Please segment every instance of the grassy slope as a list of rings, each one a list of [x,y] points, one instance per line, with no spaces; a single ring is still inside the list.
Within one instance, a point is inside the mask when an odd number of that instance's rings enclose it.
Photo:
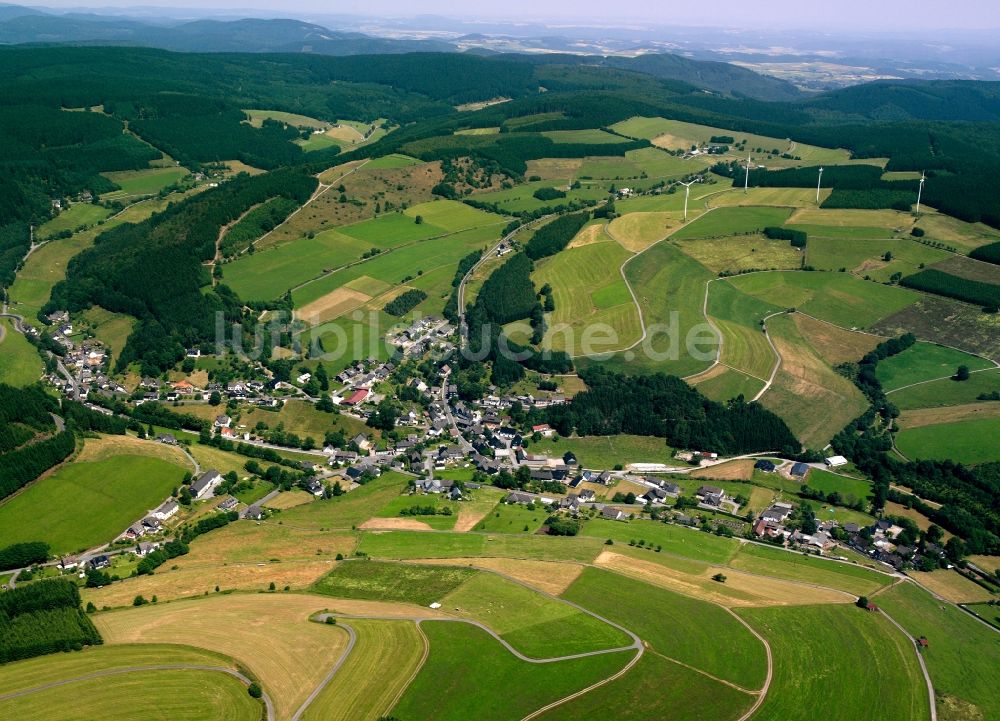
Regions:
[[[948,378],[907,388],[888,395],[889,399],[902,410],[958,405],[975,402],[979,395],[1000,391],[1000,369],[972,374],[969,380],[964,382],[956,382]]]
[[[609,572],[588,567],[563,595],[568,599],[629,628],[659,653],[750,690],[757,690],[763,685],[766,675],[766,657],[764,647],[748,630],[721,607],[684,596]]]
[[[877,375],[886,393],[908,385],[953,375],[956,371],[959,365],[965,365],[971,370],[992,368],[993,364],[982,358],[932,343],[918,342],[903,352],[880,362],[877,368]]]
[[[417,531],[363,533],[359,549],[375,558],[397,559],[467,557],[503,557],[542,560],[591,562],[601,551],[601,542],[594,538],[570,538],[478,533],[433,533]]]
[[[618,543],[626,543],[631,540],[645,540],[647,545],[661,545],[663,552],[696,560],[719,564],[727,564],[740,546],[737,541],[692,530],[681,526],[645,521],[634,521],[627,523],[597,519],[592,519],[585,524],[581,533],[601,539],[611,539]]]
[[[729,564],[735,568],[766,576],[823,585],[857,595],[870,594],[887,585],[892,580],[889,576],[871,571],[859,566],[802,555],[760,545],[743,545]]]
[[[475,718],[479,721],[516,721],[532,711],[611,675],[626,663],[632,652],[601,655],[577,660],[538,665],[528,664],[518,660],[480,629],[466,624],[439,622],[424,622],[421,627],[432,645],[428,659],[391,714],[408,721],[462,721]]]
[[[823,718],[833,721],[881,720],[886,721],[918,721],[929,718],[927,693],[911,643],[884,618],[863,611],[853,606],[807,606],[798,608],[742,609],[736,611],[769,640],[774,658],[774,678],[768,696],[754,718],[766,721],[810,721],[815,718],[816,708],[823,708]]]
[[[530,453],[560,457],[567,452],[573,452],[582,467],[596,469],[611,469],[617,464],[625,464],[639,462],[666,463],[670,461],[672,452],[662,439],[653,437],[625,435],[599,436],[543,439],[536,443],[531,443]]]
[[[161,459],[134,455],[121,455],[97,462],[75,463],[59,469],[56,473],[35,483],[0,506],[0,547],[16,542],[42,540],[50,544],[54,553],[66,553],[84,549],[110,540],[170,494],[171,490],[179,484],[186,469]]]
[[[35,347],[28,342],[26,338],[15,330],[11,322],[7,319],[1,319],[0,324],[0,331],[3,335],[3,339],[0,343],[0,382],[17,387],[22,387],[35,382],[40,378],[44,369],[42,361]]]
[[[974,464],[1000,460],[1000,448],[995,441],[1000,433],[1000,418],[994,417],[924,426],[902,430],[895,437],[896,445],[903,454],[912,460],[923,459],[952,460],[963,463]]]
[[[439,566],[419,566],[371,561],[356,561],[341,564],[314,585],[313,591],[321,594],[343,598],[408,602],[426,606],[441,599],[478,573],[468,568]]]

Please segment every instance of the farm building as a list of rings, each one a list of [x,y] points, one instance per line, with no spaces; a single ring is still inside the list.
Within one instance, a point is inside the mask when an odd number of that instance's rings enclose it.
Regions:
[[[352,406],[359,405],[366,399],[370,392],[368,389],[359,389],[355,391],[343,401],[343,405]]]
[[[840,455],[835,455],[825,459],[825,464],[829,467],[833,468],[842,466],[847,465],[848,461],[844,456]]]
[[[222,481],[222,476],[217,470],[211,469],[201,474],[190,486],[190,491],[195,498],[210,497],[213,489]]]
[[[810,468],[808,464],[800,462],[796,462],[792,467],[790,473],[793,477],[800,478],[804,478],[807,474]]]

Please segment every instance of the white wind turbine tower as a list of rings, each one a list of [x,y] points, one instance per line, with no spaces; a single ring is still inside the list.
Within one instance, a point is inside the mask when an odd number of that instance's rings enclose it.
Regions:
[[[696,178],[696,179],[687,183],[681,181],[677,181],[686,188],[685,194],[684,213],[684,222],[687,222],[688,218],[688,204],[690,192],[690,187],[694,184],[701,182],[701,178]]]
[[[822,180],[822,176],[825,169],[821,166],[819,169],[819,177],[817,187],[816,200],[817,206],[820,202],[820,195]]]
[[[749,174],[751,167],[751,156],[749,153],[746,167],[745,186],[745,194],[748,194],[749,178]]]
[[[918,193],[918,197],[916,205],[916,214],[920,214],[920,209],[922,197],[922,192],[926,179],[924,170],[922,172],[921,177],[919,183]]]

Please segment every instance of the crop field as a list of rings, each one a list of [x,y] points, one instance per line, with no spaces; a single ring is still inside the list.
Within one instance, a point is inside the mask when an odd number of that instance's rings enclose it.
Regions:
[[[393,531],[389,532],[366,532],[362,534],[359,550],[374,558],[385,559],[461,558],[470,557],[522,558],[534,560],[591,562],[601,550],[601,541],[596,538],[547,537],[530,535],[490,534],[474,532],[464,533],[437,533],[414,531]]]
[[[442,609],[451,614],[481,622],[493,630],[522,653],[533,658],[544,658],[626,647],[631,643],[630,638],[619,630],[573,607],[492,573],[482,572],[472,577],[442,599]]]
[[[163,501],[180,482],[185,468],[158,458],[139,455],[119,455],[101,461],[91,462],[75,462],[36,482],[0,506],[0,546],[27,541],[43,540],[49,543],[54,553],[70,553],[109,541],[151,508]]]
[[[962,382],[957,382],[949,378],[933,381],[891,392],[889,399],[902,410],[958,405],[976,402],[979,395],[1000,390],[1000,368],[971,374],[969,380]]]
[[[877,614],[869,614],[853,606],[833,606],[829,605],[784,609],[741,609],[736,612],[769,640],[774,658],[774,676],[770,691],[755,718],[771,721],[805,721],[814,718],[814,708],[824,707],[824,716],[834,721],[880,718],[896,721],[922,721],[930,718],[927,692],[912,645],[888,620]],[[806,665],[810,673],[801,672]]]
[[[588,567],[562,596],[628,628],[638,635],[658,653],[749,690],[758,690],[764,683],[767,665],[764,646],[727,611],[713,604],[687,597],[603,570]],[[638,608],[655,609],[655,613],[634,613]],[[699,623],[690,623],[695,618],[699,619]]]
[[[104,176],[120,187],[120,190],[110,192],[101,196],[102,200],[123,200],[134,196],[149,195],[154,195],[164,188],[174,184],[189,174],[188,169],[181,167],[173,166],[169,167],[103,173]]]
[[[878,603],[914,637],[925,636],[928,640],[928,647],[922,651],[938,697],[938,709],[942,719],[988,719],[1000,716],[1000,637],[984,628],[980,623],[953,605],[936,601],[930,594],[910,583],[902,583],[878,596]],[[976,663],[970,664],[968,659],[976,659]],[[946,716],[949,710],[958,712]]]
[[[820,270],[838,270],[842,268],[861,276],[868,276],[879,281],[888,281],[893,274],[900,273],[907,275],[914,273],[924,265],[930,265],[950,256],[947,251],[930,247],[903,238],[887,239],[820,237],[814,234],[809,237],[806,253],[808,264]],[[884,261],[885,253],[891,254],[891,260]]]
[[[630,252],[640,252],[666,237],[672,229],[681,224],[682,218],[675,212],[629,212],[614,219],[608,226],[608,234]]]
[[[762,404],[780,416],[799,439],[809,448],[822,448],[836,434],[868,407],[868,401],[851,381],[838,374],[815,353],[800,334],[793,319],[786,314],[771,319],[768,323],[768,330],[781,358],[782,363],[772,385],[761,398]],[[822,407],[822,414],[816,411]]]
[[[10,320],[5,318],[0,320],[0,373],[0,382],[17,387],[22,387],[38,381],[44,371],[44,366],[36,348],[22,335],[15,330]]]
[[[897,448],[907,457],[911,459],[943,460],[950,459],[960,463],[975,464],[993,461],[1000,461],[1000,449],[996,442],[1000,428],[1000,417],[990,417],[979,419],[929,425],[902,430],[896,434],[895,441]]]
[[[717,345],[717,338],[705,322],[702,307],[705,289],[704,284],[712,277],[712,273],[668,243],[661,243],[631,260],[625,267],[626,276],[642,308],[644,321],[650,334],[635,351],[614,355],[607,363],[617,370],[635,373],[664,372],[683,376],[701,371],[708,365]],[[705,360],[694,357],[689,350],[693,348],[706,356]]]
[[[783,225],[792,213],[788,208],[762,207],[725,207],[706,213],[701,217],[685,226],[671,235],[672,240],[687,240],[705,238],[719,238],[741,233],[761,232],[765,227]]]
[[[555,311],[549,315],[549,330],[542,345],[558,350],[565,350],[572,355],[581,354],[593,342],[593,352],[605,352],[619,349],[633,343],[642,336],[639,314],[622,280],[619,267],[632,255],[615,242],[602,242],[565,250],[539,264],[532,276],[537,288],[547,284],[552,286]],[[607,323],[616,342],[589,341],[585,330],[595,323]],[[614,300],[621,302],[608,306]]]
[[[910,290],[863,281],[845,273],[805,272],[779,272],[751,274],[730,278],[729,282],[743,292],[780,307],[793,307],[805,313],[845,328],[868,327],[915,302],[919,296]]]
[[[473,718],[483,721],[516,721],[533,711],[612,675],[624,665],[634,652],[624,652],[538,665],[525,663],[517,659],[481,629],[467,624],[429,621],[420,626],[430,642],[430,653],[425,663],[392,712],[394,716],[412,721],[462,721]]]
[[[625,159],[637,167],[650,178],[671,178],[680,177],[701,170],[705,162],[700,158],[686,159],[673,156],[656,147],[649,147],[626,152]]]
[[[346,647],[348,638],[345,631],[334,626],[309,622],[309,616],[323,608],[324,599],[314,596],[287,594],[253,594],[249,595],[215,595],[205,598],[115,611],[94,616],[94,621],[107,644],[168,643],[203,648],[230,656],[257,677],[274,702],[278,719],[288,719],[325,676]]]
[[[685,253],[716,273],[724,271],[735,272],[759,269],[778,270],[796,270],[801,267],[803,260],[802,252],[790,245],[788,241],[768,239],[762,235],[741,236],[736,236],[676,242],[675,245]]]
[[[250,697],[240,681],[222,673],[180,669],[176,670],[145,670],[99,678],[84,679],[0,702],[0,713],[6,718],[28,721],[68,721],[78,719],[100,719],[110,721],[130,721],[140,716],[150,718],[150,708],[155,709],[156,716],[179,721],[193,721],[210,717],[222,721],[257,721],[261,714],[261,704]]]
[[[893,579],[885,574],[875,572],[856,565],[813,557],[758,545],[743,545],[728,564],[737,569],[768,576],[815,584],[844,591],[856,595],[870,594],[890,583]]]
[[[849,331],[832,324],[815,319],[803,313],[795,313],[792,317],[799,332],[821,359],[831,366],[846,362],[857,362],[882,341],[880,337],[866,333]]]
[[[915,574],[915,579],[919,584],[928,589],[937,596],[957,604],[972,603],[979,602],[983,604],[996,598],[991,592],[960,574],[956,569],[938,569],[933,571]]]
[[[925,295],[919,295],[914,303],[891,315],[884,318],[872,326],[872,330],[884,336],[895,336],[911,331],[924,340],[958,348],[968,352],[1000,360],[1000,315],[983,313],[981,308],[947,298]]]
[[[340,564],[312,587],[314,592],[335,597],[368,600],[408,602],[423,606],[439,601],[474,576],[477,572],[468,568],[436,566],[423,566],[360,560]]]
[[[863,228],[870,233],[874,229],[909,231],[913,224],[912,214],[891,210],[824,209],[820,208],[803,208],[794,212],[788,221],[789,226],[823,226],[832,228],[851,229]]]
[[[561,457],[567,452],[572,452],[577,458],[581,468],[609,470],[617,464],[624,464],[644,462],[653,463],[668,463],[672,456],[672,451],[665,443],[663,439],[647,436],[621,435],[612,436],[597,436],[542,439],[531,444],[530,452],[534,454],[548,455],[552,457]]]
[[[65,230],[74,231],[82,226],[92,226],[111,215],[111,211],[101,206],[88,203],[78,202],[63,210],[57,215],[37,228],[35,232],[37,238],[42,239],[49,238]]]
[[[733,368],[758,379],[767,379],[777,359],[764,334],[760,329],[725,320],[717,319],[716,323],[723,335],[724,341],[722,352],[722,362]]]
[[[646,546],[661,546],[663,552],[688,559],[722,565],[727,564],[740,547],[737,541],[696,531],[681,526],[637,520],[625,523],[600,519],[593,519],[586,522],[581,532],[583,535],[603,539],[611,539],[617,544],[626,544],[631,540],[644,540]]]
[[[673,721],[701,721],[708,718],[718,721],[729,721],[739,718],[749,707],[753,700],[751,696],[714,680],[705,675],[670,661],[657,653],[648,651],[639,662],[625,675],[578,698],[554,708],[538,717],[544,721],[575,721],[582,718],[597,718],[618,721],[644,721],[655,718],[669,718]]]
[[[877,366],[877,376],[886,392],[891,392],[910,385],[938,379],[946,379],[954,375],[959,365],[965,365],[971,370],[980,370],[996,367],[992,363],[983,358],[971,355],[958,350],[927,342],[918,342],[898,355],[882,360]],[[961,383],[951,383],[957,387]]]
[[[385,715],[411,678],[417,671],[423,656],[425,643],[416,625],[408,621],[377,621],[351,618],[348,623],[357,634],[357,642],[342,667],[307,709],[301,719],[308,721],[372,721]]]

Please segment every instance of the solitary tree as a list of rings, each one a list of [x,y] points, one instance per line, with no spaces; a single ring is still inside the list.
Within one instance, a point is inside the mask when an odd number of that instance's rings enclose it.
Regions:
[[[964,365],[960,365],[957,369],[955,376],[955,380],[960,381],[967,381],[970,377],[970,372],[968,366]]]
[[[252,682],[248,688],[248,694],[253,698],[257,699],[261,698],[262,694],[262,690],[260,686],[257,682]]]

